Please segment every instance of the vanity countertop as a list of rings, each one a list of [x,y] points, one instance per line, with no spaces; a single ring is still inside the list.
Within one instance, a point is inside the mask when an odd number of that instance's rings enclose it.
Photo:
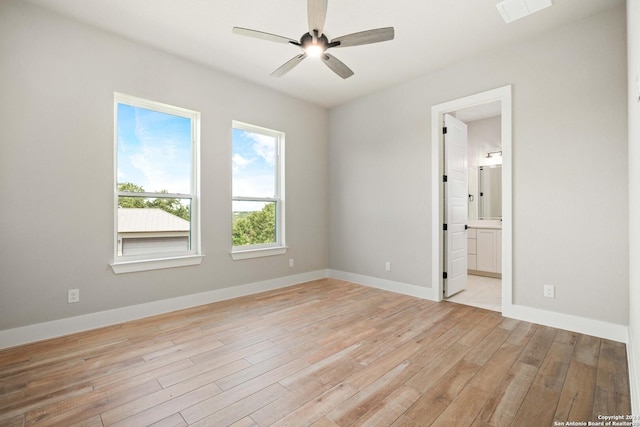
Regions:
[[[468,225],[470,228],[483,229],[502,229],[502,221],[500,220],[470,220]]]

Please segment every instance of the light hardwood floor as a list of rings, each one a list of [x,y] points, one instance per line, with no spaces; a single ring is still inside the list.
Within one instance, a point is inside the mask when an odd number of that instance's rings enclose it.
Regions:
[[[496,312],[447,302],[436,303],[331,279],[325,279],[286,288],[10,349],[0,352],[0,425],[167,426],[361,426],[551,426],[556,422],[597,420],[598,415],[630,414],[630,400],[625,346],[620,343],[505,318]]]

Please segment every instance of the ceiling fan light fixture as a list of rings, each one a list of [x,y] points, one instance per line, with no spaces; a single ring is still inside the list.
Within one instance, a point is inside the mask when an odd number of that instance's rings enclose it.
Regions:
[[[316,58],[321,57],[324,52],[328,48],[329,42],[325,35],[318,35],[318,31],[314,29],[313,34],[309,33],[304,34],[301,38],[299,45],[304,51],[307,56]]]
[[[304,49],[305,53],[310,57],[314,57],[318,58],[319,57],[323,54],[325,49],[321,46],[317,44],[308,44]]]

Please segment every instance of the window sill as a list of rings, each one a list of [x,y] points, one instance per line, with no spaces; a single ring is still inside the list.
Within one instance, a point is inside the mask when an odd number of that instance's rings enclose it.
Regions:
[[[190,255],[188,256],[175,257],[167,258],[151,259],[121,262],[118,262],[111,264],[114,273],[119,274],[144,271],[162,269],[196,265],[200,265],[204,257],[203,255]]]
[[[231,256],[233,260],[240,260],[270,256],[281,255],[285,254],[287,250],[287,246],[280,246],[278,247],[273,247],[256,249],[238,250],[231,252]]]

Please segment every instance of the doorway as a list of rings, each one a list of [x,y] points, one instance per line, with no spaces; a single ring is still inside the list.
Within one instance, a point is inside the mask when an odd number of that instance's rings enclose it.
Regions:
[[[443,181],[444,161],[444,151],[443,122],[445,114],[451,114],[470,107],[499,103],[500,124],[502,140],[502,199],[501,236],[498,243],[502,249],[498,261],[501,265],[502,277],[500,289],[501,299],[501,313],[510,307],[512,303],[512,188],[511,162],[512,128],[511,103],[511,85],[499,88],[432,106],[432,237],[432,283],[434,283],[435,299],[440,302],[443,298],[446,284],[444,264],[445,254],[444,252],[446,233],[443,229],[444,219],[445,189]]]

